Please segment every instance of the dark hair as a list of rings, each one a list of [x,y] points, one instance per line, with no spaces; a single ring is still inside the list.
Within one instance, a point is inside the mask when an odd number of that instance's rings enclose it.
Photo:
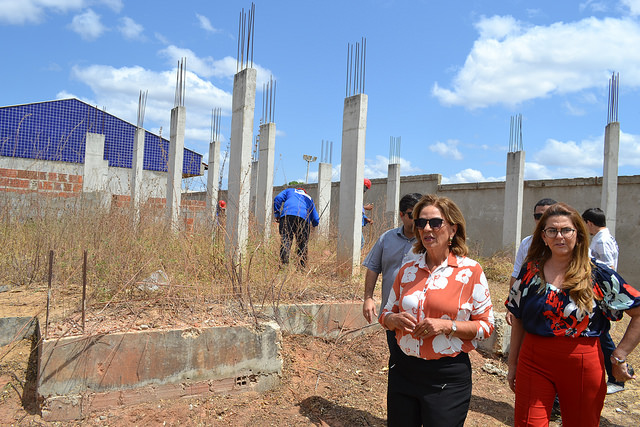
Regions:
[[[400,212],[405,212],[409,209],[413,209],[414,206],[418,203],[422,196],[422,194],[418,193],[410,193],[403,196],[400,200],[399,204],[399,208]]]
[[[540,206],[550,206],[556,204],[557,202],[556,200],[549,198],[543,198],[536,203],[534,207],[534,214],[536,209],[536,208]]]
[[[425,206],[434,206],[439,209],[443,216],[444,220],[453,225],[457,225],[457,230],[451,241],[450,250],[454,255],[465,256],[468,254],[468,248],[466,244],[466,223],[462,213],[458,206],[452,200],[447,197],[431,194],[423,196],[415,206],[413,212],[413,217],[418,218],[420,213]],[[413,253],[422,253],[426,252],[426,248],[424,247],[419,237],[413,247]]]
[[[581,215],[585,222],[588,221],[592,222],[595,226],[600,227],[606,227],[606,216],[602,209],[598,208],[589,208]]]
[[[541,282],[539,291],[543,291],[546,281],[544,274],[544,265],[552,256],[550,249],[546,246],[542,236],[543,232],[547,225],[549,218],[556,216],[565,216],[571,220],[576,230],[576,243],[563,281],[565,288],[569,290],[569,294],[579,308],[587,312],[592,312],[592,305],[594,298],[598,298],[594,293],[591,278],[591,267],[589,255],[589,235],[585,224],[582,218],[574,208],[564,203],[556,203],[548,208],[544,213],[535,230],[531,240],[531,245],[525,262],[533,261],[538,265]]]

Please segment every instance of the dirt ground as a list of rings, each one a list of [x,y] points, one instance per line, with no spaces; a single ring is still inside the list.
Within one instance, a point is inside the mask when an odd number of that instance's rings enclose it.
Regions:
[[[282,353],[284,363],[281,385],[275,389],[261,394],[253,392],[231,395],[161,401],[94,413],[81,422],[47,423],[38,414],[35,397],[33,373],[27,369],[32,344],[30,340],[22,340],[0,348],[0,424],[27,426],[51,425],[64,426],[89,425],[106,426],[157,425],[270,426],[386,426],[387,349],[384,332],[379,329],[368,335],[329,341],[306,336],[284,335]],[[471,356],[473,371],[473,394],[466,426],[508,426],[513,424],[513,393],[509,390],[505,380],[506,362],[472,351]],[[601,420],[601,426],[640,426],[640,387],[637,380],[628,383],[625,391],[607,397]],[[42,292],[7,292],[0,294],[0,317],[34,314],[35,307],[42,307]],[[629,318],[615,325],[612,335],[617,343]],[[630,358],[631,363],[640,368],[640,358],[637,350]],[[495,308],[500,310],[499,297],[494,297]],[[140,325],[140,318],[130,324]],[[552,426],[560,426],[559,422],[552,422]],[[69,326],[58,326],[61,331]]]

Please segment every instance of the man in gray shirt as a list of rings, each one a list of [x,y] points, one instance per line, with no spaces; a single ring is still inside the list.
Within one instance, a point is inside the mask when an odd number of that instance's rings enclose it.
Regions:
[[[391,229],[382,234],[364,260],[363,264],[367,269],[365,277],[365,287],[363,309],[363,314],[366,320],[370,323],[377,319],[380,308],[377,312],[373,295],[378,276],[382,272],[381,308],[385,306],[398,271],[402,264],[403,257],[411,250],[416,240],[414,235],[412,210],[423,195],[417,193],[411,193],[402,197],[399,204],[400,211],[399,215],[403,225],[397,228]],[[387,340],[390,352],[390,366],[394,358],[394,353],[398,348],[394,331],[387,330]]]

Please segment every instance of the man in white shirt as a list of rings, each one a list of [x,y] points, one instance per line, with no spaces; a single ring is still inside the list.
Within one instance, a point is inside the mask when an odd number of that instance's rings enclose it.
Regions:
[[[604,212],[599,208],[590,208],[583,213],[582,217],[586,224],[587,229],[592,237],[589,249],[590,256],[603,263],[613,270],[617,269],[619,251],[617,243],[606,226],[606,217]],[[615,345],[608,331],[600,335],[600,342],[604,356],[605,368],[608,374],[607,389],[607,394],[612,394],[624,390],[624,382],[617,382],[613,376],[610,358],[612,353],[615,348]]]

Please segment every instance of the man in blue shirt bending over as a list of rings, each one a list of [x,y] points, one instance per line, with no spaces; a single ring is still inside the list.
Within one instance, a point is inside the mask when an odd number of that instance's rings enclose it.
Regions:
[[[303,269],[306,265],[307,255],[307,244],[312,224],[315,228],[319,222],[319,216],[317,212],[312,198],[308,195],[304,189],[300,189],[288,188],[279,193],[274,200],[274,218],[279,224],[279,232],[281,236],[280,258],[283,264],[287,264],[289,260],[289,254],[294,236],[297,243],[297,254],[299,258],[299,264]]]

